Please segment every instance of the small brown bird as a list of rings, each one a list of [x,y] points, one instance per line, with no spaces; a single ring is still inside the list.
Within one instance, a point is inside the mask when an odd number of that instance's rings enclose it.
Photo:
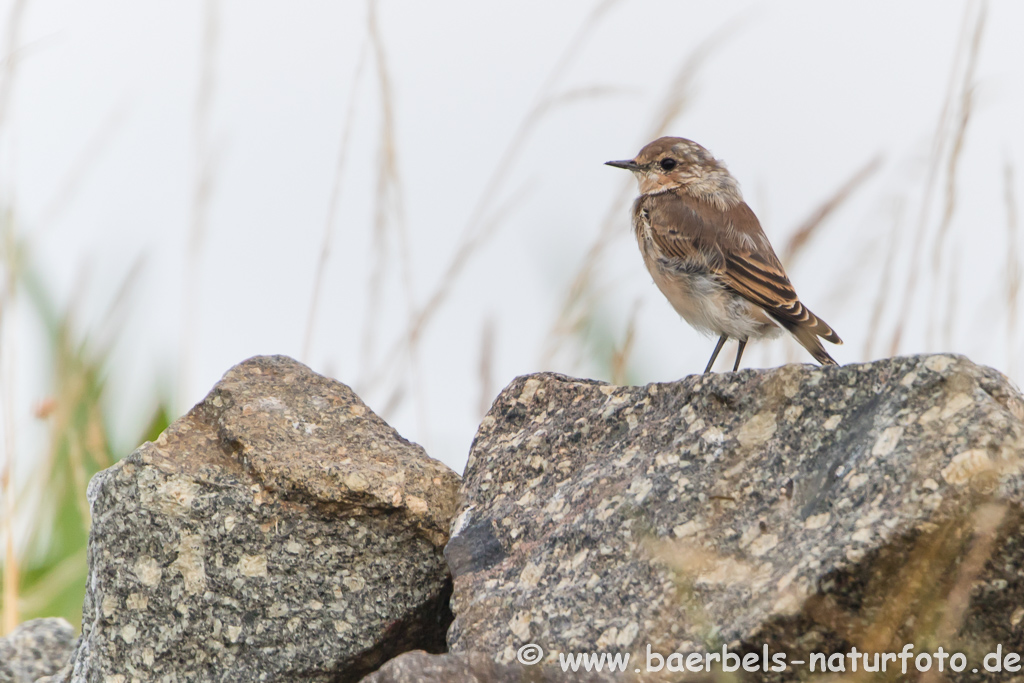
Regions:
[[[720,335],[705,372],[709,372],[726,340],[733,337],[739,343],[733,371],[737,370],[747,341],[775,337],[785,328],[820,364],[837,364],[823,348],[820,337],[838,345],[843,343],[836,333],[801,303],[751,208],[743,201],[738,184],[721,161],[714,158],[703,146],[684,138],[662,137],[645,146],[633,160],[607,161],[608,165],[633,171],[639,183],[640,195],[633,205],[633,228],[646,266],[657,285],[678,313],[698,331]]]

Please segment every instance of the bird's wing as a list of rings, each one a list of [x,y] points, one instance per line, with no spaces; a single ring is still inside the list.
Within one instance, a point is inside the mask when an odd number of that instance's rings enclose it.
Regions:
[[[682,258],[699,259],[709,265],[711,271],[717,274],[725,285],[747,300],[757,305],[791,331],[801,328],[835,343],[842,343],[837,334],[801,303],[779,260],[764,234],[756,217],[743,201],[729,210],[723,211],[709,203],[682,193],[668,192],[651,198],[649,210],[652,240],[664,253]]]
[[[725,255],[714,238],[714,226],[706,221],[703,216],[683,203],[671,192],[642,198],[637,207],[641,221],[649,225],[651,238],[658,249],[666,257],[679,260],[679,267],[683,270],[702,270],[718,275],[724,274],[726,266]]]

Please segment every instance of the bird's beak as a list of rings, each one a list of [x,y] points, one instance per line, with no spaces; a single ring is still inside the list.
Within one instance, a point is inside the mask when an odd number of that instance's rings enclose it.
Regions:
[[[606,166],[607,165],[632,171],[638,171],[640,167],[632,160],[621,160],[619,161],[610,161],[606,162]]]

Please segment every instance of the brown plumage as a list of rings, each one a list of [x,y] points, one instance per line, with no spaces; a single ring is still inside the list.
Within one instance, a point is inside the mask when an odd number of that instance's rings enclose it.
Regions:
[[[705,371],[709,371],[728,337],[740,341],[733,370],[737,369],[746,342],[752,339],[771,338],[784,328],[822,364],[835,364],[818,337],[840,345],[840,336],[802,304],[752,210],[743,202],[738,185],[723,164],[697,143],[681,138],[663,137],[647,145],[634,160],[607,162],[611,165],[631,170],[638,178],[641,193],[633,208],[633,227],[644,261],[655,282],[679,314],[698,330],[719,335],[719,341]]]

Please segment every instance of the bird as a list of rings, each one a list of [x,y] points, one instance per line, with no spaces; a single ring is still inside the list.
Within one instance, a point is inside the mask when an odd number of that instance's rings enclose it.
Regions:
[[[630,170],[638,180],[640,194],[632,206],[632,227],[645,264],[658,288],[680,316],[700,332],[720,336],[704,372],[709,373],[726,341],[731,338],[739,341],[733,371],[737,371],[747,341],[777,337],[785,329],[822,365],[837,365],[820,340],[843,344],[836,332],[802,304],[752,209],[743,200],[739,185],[724,164],[700,144],[681,137],[662,137],[646,145],[633,159],[605,162],[610,166]]]

